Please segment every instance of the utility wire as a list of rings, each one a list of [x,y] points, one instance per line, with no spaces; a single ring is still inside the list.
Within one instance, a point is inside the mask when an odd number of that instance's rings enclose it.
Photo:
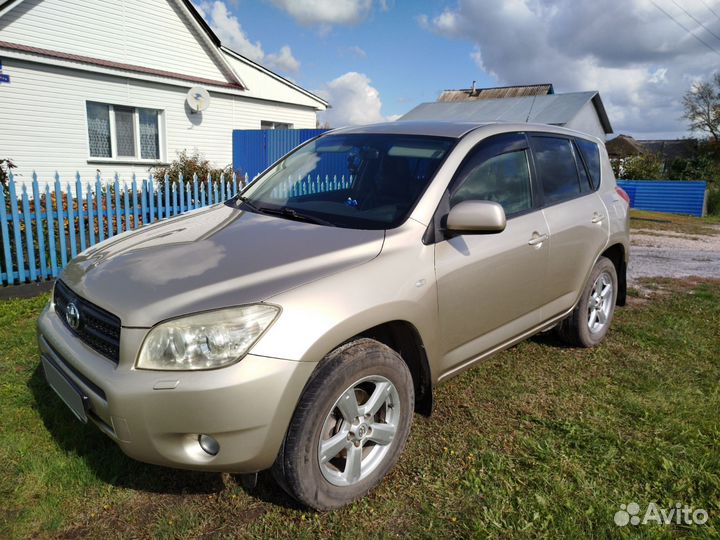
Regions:
[[[720,36],[714,32],[699,20],[695,17],[687,10],[684,8],[674,0],[672,0],[673,3],[695,22],[717,39],[720,40]]]
[[[714,47],[698,36],[689,29],[679,21],[671,14],[669,13],[655,2],[654,0],[649,1],[660,11],[674,22],[689,34],[713,52],[714,52],[720,56],[720,51]]]
[[[718,20],[720,20],[720,15],[704,0],[700,0],[711,13],[713,13]]]

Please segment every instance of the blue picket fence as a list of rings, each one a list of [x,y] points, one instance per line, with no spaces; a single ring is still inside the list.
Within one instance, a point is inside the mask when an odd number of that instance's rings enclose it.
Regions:
[[[140,180],[134,177],[129,184],[116,177],[110,183],[97,177],[93,183],[84,182],[78,174],[73,183],[64,183],[56,174],[53,186],[46,184],[44,190],[40,188],[37,177],[34,173],[30,189],[23,183],[19,190],[14,177],[10,176],[7,191],[0,189],[0,237],[2,244],[0,251],[0,285],[9,285],[55,278],[71,259],[84,249],[127,230],[132,230],[153,222],[219,203],[233,196],[249,181],[248,177],[213,178],[200,179],[196,176],[190,181],[171,182],[167,177],[157,182],[152,178]]]

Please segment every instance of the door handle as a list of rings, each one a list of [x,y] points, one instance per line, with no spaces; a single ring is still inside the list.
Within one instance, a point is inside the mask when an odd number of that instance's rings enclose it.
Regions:
[[[592,223],[596,224],[600,223],[604,220],[605,216],[599,212],[595,212],[593,215],[592,219]]]
[[[550,235],[544,234],[541,235],[537,233],[534,233],[532,238],[528,241],[528,244],[532,246],[538,246],[548,239]]]

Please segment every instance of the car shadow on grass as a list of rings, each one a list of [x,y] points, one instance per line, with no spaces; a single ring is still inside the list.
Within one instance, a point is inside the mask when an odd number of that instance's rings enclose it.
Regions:
[[[77,420],[46,382],[42,366],[38,364],[27,384],[35,400],[35,406],[46,428],[69,459],[75,455],[84,461],[102,481],[115,486],[149,493],[175,495],[203,495],[216,494],[235,487],[245,490],[249,495],[269,503],[290,508],[299,508],[296,502],[292,499],[277,485],[269,472],[259,473],[257,487],[249,488],[242,487],[236,476],[231,478],[228,486],[228,478],[219,473],[179,470],[141,463],[126,456],[115,443],[90,422],[84,424]]]

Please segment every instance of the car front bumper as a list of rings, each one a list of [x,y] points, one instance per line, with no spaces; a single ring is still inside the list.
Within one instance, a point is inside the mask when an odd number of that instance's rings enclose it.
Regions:
[[[186,372],[136,370],[133,359],[148,329],[123,328],[121,332],[121,359],[117,365],[88,347],[67,328],[49,303],[38,320],[38,341],[41,355],[50,361],[86,398],[87,416],[129,456],[143,462],[184,469],[247,473],[269,468],[276,458],[301,393],[316,364],[249,355],[234,365],[215,370]],[[198,441],[199,434],[211,435],[219,444],[219,452],[213,456],[203,450]]]

